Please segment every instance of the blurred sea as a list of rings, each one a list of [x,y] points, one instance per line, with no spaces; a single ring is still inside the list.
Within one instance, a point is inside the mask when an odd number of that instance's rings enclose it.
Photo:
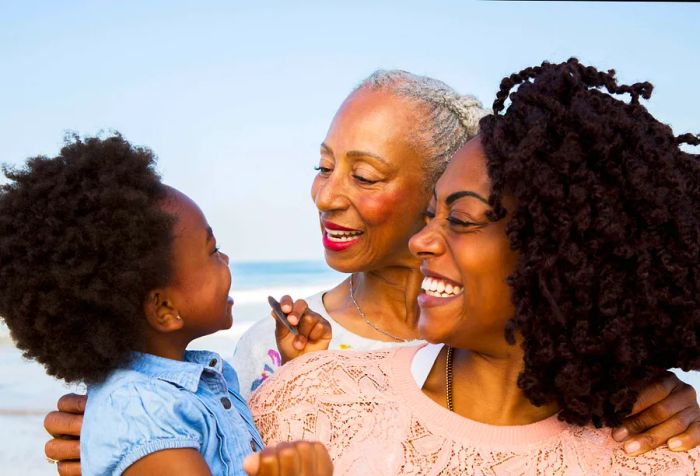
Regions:
[[[46,375],[41,365],[23,359],[20,352],[15,348],[4,325],[0,323],[0,433],[0,473],[4,476],[34,476],[56,474],[55,467],[44,460],[43,447],[48,437],[43,428],[43,416],[54,408],[58,397],[70,391],[84,392],[80,386],[68,386]],[[226,358],[231,358],[236,343],[242,333],[259,319],[269,319],[269,308],[266,301],[268,294],[279,299],[284,294],[289,294],[294,298],[302,298],[323,290],[329,289],[344,279],[344,275],[329,269],[323,261],[287,261],[283,262],[247,262],[231,264],[232,278],[231,294],[234,299],[233,318],[234,322],[231,329],[193,341],[189,348],[213,350]],[[679,372],[683,380],[692,384],[700,391],[700,372],[686,373]]]
[[[27,361],[15,347],[4,324],[0,323],[0,429],[0,473],[4,476],[23,476],[56,475],[55,466],[46,462],[43,455],[43,448],[48,436],[43,427],[44,414],[55,408],[56,401],[61,395],[72,391],[84,393],[84,389],[79,386],[69,386],[45,374],[43,367],[35,362]],[[208,349],[219,353],[225,358],[231,358],[237,340],[253,323],[260,319],[269,318],[268,294],[278,299],[284,294],[289,294],[294,298],[302,298],[323,290],[329,289],[344,279],[344,275],[331,270],[323,261],[286,261],[282,262],[251,262],[231,263],[232,281],[231,295],[234,299],[232,328],[193,341],[189,347],[193,349]]]

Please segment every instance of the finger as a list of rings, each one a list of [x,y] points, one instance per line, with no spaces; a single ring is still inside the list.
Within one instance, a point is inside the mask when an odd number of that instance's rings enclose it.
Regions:
[[[287,327],[278,319],[273,310],[270,315],[275,321],[275,335],[278,342],[283,339],[287,338],[291,333]]]
[[[630,413],[632,415],[639,413],[668,397],[674,390],[684,384],[680,381],[676,375],[667,371],[662,374],[661,378],[657,379],[642,389]]]
[[[291,312],[293,308],[293,302],[292,298],[288,295],[284,295],[279,301],[283,312],[287,314]]]
[[[322,444],[318,442],[314,442],[315,466],[315,476],[332,476],[333,472],[333,464],[328,451],[326,447]]]
[[[71,436],[80,436],[80,433],[83,421],[83,415],[54,411],[47,414],[44,420],[44,426],[47,432],[53,436],[62,436],[66,435]]]
[[[666,443],[670,437],[677,435],[686,430],[689,426],[698,416],[696,410],[691,407],[682,411],[668,419],[661,424],[656,426],[645,432],[634,436],[625,441],[624,446],[624,451],[630,455],[636,456],[656,448]]]
[[[694,448],[700,444],[700,422],[696,421],[690,425],[686,431],[668,440],[668,448],[674,451],[687,451]]]
[[[301,317],[297,326],[300,335],[305,337],[310,338],[310,334],[317,322],[323,319],[318,315],[318,314],[308,308],[305,313]]]
[[[260,453],[259,466],[258,472],[255,474],[262,476],[279,476],[279,463],[277,455],[277,452],[274,447],[268,447],[263,449]]]
[[[318,342],[325,339],[330,340],[332,336],[332,330],[330,324],[325,319],[315,323],[315,324],[308,336],[309,341],[314,342]]]
[[[282,443],[277,446],[280,476],[300,476],[302,475],[299,455],[295,445],[291,443]]]
[[[78,460],[80,457],[80,440],[76,439],[62,439],[61,438],[49,440],[45,445],[45,453],[48,458],[59,461],[68,460]]]
[[[288,319],[291,325],[298,325],[301,319],[307,311],[308,307],[306,301],[302,299],[295,302],[291,311],[288,315]]]
[[[250,476],[256,476],[258,473],[260,465],[260,457],[259,453],[253,453],[245,458],[243,462],[243,468],[246,473]]]
[[[300,474],[307,476],[315,475],[316,457],[314,450],[313,443],[305,441],[296,441],[294,444],[299,455],[300,465]]]
[[[79,414],[84,414],[87,400],[87,395],[82,395],[71,393],[62,396],[58,401],[57,405],[57,409],[62,412],[72,413]]]
[[[688,405],[688,401],[689,391],[693,398],[694,403],[694,391],[691,386],[689,389],[684,388],[685,384],[681,383],[679,389],[657,403],[650,406],[641,412],[628,417],[624,421],[622,426],[626,431],[628,436],[642,433],[664,422],[685,409],[689,409],[697,412],[697,405]],[[625,431],[617,431],[613,433],[613,437],[620,437]],[[691,421],[688,421],[687,425],[678,432],[684,431]],[[665,439],[674,435],[672,434]]]
[[[79,461],[65,461],[57,463],[57,471],[60,476],[81,476],[81,470]]]
[[[301,335],[299,335],[294,338],[293,345],[294,349],[300,351],[304,350],[307,344],[308,340],[305,336]]]

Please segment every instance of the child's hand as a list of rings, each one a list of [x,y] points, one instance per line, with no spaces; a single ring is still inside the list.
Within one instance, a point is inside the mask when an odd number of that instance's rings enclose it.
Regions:
[[[278,348],[283,363],[284,363],[306,353],[328,349],[332,335],[330,323],[320,315],[308,308],[307,303],[303,300],[293,301],[290,296],[286,295],[281,298],[280,303],[282,310],[287,316],[288,322],[298,330],[299,335],[295,336],[282,324],[276,319],[276,329],[275,334]]]
[[[275,446],[264,448],[261,452],[250,455],[244,460],[243,468],[249,476],[330,476],[333,472],[333,465],[327,450],[323,444],[317,442],[295,441],[288,443],[281,443]]]

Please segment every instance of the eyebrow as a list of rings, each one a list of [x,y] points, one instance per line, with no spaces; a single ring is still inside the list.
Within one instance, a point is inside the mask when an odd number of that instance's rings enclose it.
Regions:
[[[471,191],[460,191],[450,194],[445,200],[445,202],[448,206],[460,199],[465,197],[469,197],[477,199],[485,204],[490,206],[488,200],[479,194],[475,192]],[[437,196],[434,190],[433,192],[433,196],[437,202]]]
[[[381,162],[386,165],[387,163],[386,159],[385,159],[379,155],[370,152],[357,150],[351,150],[346,153],[346,156],[352,158],[357,158],[370,157],[375,159]],[[330,154],[334,156],[333,150],[325,143],[321,143],[321,148]]]
[[[207,236],[206,241],[209,242],[213,240],[214,238],[213,231],[211,227],[209,227],[211,226],[207,227]]]

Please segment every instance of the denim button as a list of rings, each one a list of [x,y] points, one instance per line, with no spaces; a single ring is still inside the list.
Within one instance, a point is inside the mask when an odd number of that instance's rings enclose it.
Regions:
[[[211,367],[215,367],[217,363],[217,359],[213,358],[215,359],[213,359],[209,362],[209,366]]]
[[[226,410],[230,409],[232,405],[231,401],[226,397],[224,397],[220,399],[223,406]]]

